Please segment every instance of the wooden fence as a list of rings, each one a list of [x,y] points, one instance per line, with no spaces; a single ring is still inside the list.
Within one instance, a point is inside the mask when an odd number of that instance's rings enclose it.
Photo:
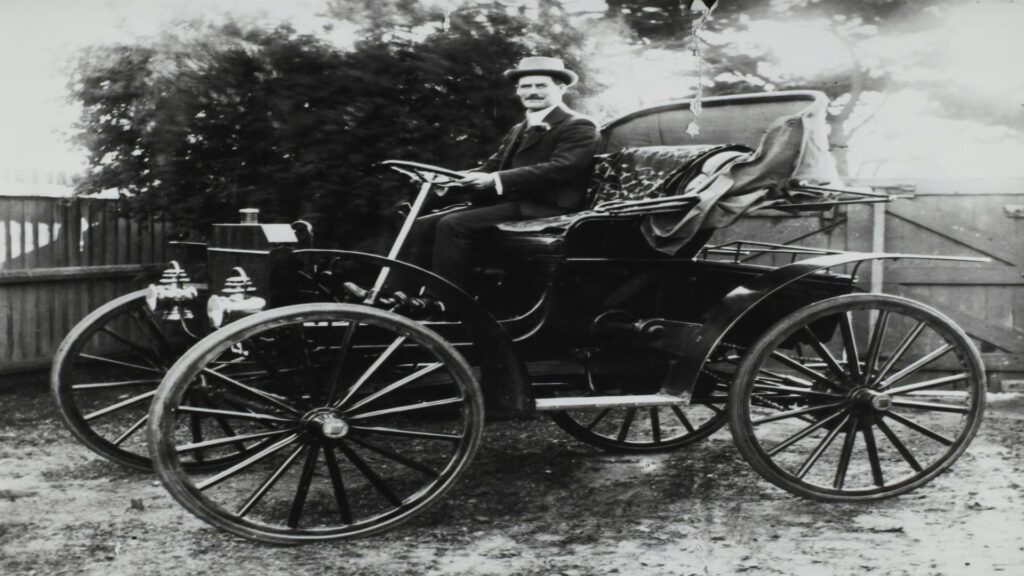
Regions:
[[[850,250],[981,256],[993,258],[990,264],[913,260],[879,262],[859,270],[863,288],[904,295],[936,306],[963,327],[977,342],[990,372],[990,382],[997,390],[1001,379],[1024,377],[1024,179],[916,180],[913,199],[871,206],[854,206],[821,215],[799,217],[781,216],[749,217],[715,235],[714,243],[740,238]],[[141,223],[119,216],[119,202],[106,200],[0,197],[0,373],[46,366],[63,336],[90,310],[134,288],[133,281],[149,267],[159,269],[164,261],[162,226],[158,223]],[[893,187],[893,182],[871,181],[862,184]]]
[[[160,267],[164,259],[163,227],[157,222],[141,222],[121,216],[121,202],[109,200],[0,196],[0,374],[47,366],[60,342],[74,324],[92,309],[134,288],[133,281],[145,271]]]

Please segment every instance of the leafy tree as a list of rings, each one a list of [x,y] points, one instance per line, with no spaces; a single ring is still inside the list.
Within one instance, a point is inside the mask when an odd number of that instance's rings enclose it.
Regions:
[[[511,9],[499,4],[470,4],[446,14],[429,12],[410,2],[373,3],[349,2],[373,15],[363,39],[347,52],[285,27],[272,30],[195,26],[140,46],[113,46],[94,49],[84,56],[71,88],[84,107],[79,136],[89,153],[90,173],[77,185],[80,194],[112,189],[128,197],[137,211],[165,213],[169,220],[202,235],[214,221],[234,221],[238,207],[260,207],[265,220],[286,221],[302,217],[317,223],[319,242],[374,249],[389,235],[396,203],[408,199],[411,187],[374,166],[386,158],[401,158],[465,169],[487,158],[503,132],[521,116],[521,110],[501,72],[524,56],[535,53],[559,53],[582,74],[585,95],[587,70],[582,61],[582,37],[559,9],[545,10],[539,19],[530,18],[525,8]]]
[[[934,46],[923,46],[918,50],[893,55],[877,52],[865,55],[864,46],[874,40],[890,38],[933,28],[945,18],[954,2],[941,0],[760,0],[606,0],[606,17],[623,20],[632,33],[630,41],[640,56],[651,51],[686,53],[694,49],[693,24],[703,13],[698,8],[713,7],[712,17],[704,27],[702,54],[706,67],[703,75],[705,95],[742,93],[751,91],[809,88],[824,91],[833,102],[829,119],[832,128],[830,140],[841,170],[845,170],[845,151],[851,136],[873,116],[864,112],[866,95],[891,91],[903,86],[923,86],[952,113],[965,107],[964,97],[944,87],[940,78],[923,81],[907,73],[914,66],[940,65],[930,61],[934,56]],[[842,56],[835,67],[811,71],[795,71],[772,48],[771,44],[754,42],[748,37],[768,23],[791,25],[798,23],[809,37],[828,35]],[[993,111],[978,108],[974,113],[979,119],[1006,120]],[[805,50],[822,50],[821,46],[808,39]],[[794,34],[791,28],[774,34]],[[868,109],[877,109],[877,104],[870,104]]]

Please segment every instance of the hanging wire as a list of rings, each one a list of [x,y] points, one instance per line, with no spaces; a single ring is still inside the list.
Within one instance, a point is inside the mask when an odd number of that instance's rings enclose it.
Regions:
[[[702,111],[703,83],[703,71],[705,63],[702,54],[700,33],[705,24],[709,20],[717,2],[712,3],[710,7],[702,0],[693,0],[690,10],[702,13],[692,24],[692,34],[694,45],[693,53],[697,60],[697,85],[696,94],[690,104],[690,110],[693,115],[693,119],[688,125],[686,129],[687,134],[694,137],[700,133],[698,119]]]

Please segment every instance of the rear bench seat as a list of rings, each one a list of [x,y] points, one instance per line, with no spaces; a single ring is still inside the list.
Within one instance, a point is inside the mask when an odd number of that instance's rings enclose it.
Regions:
[[[685,194],[698,188],[702,182],[729,162],[751,150],[743,145],[680,145],[676,146],[649,146],[623,149],[619,152],[597,156],[583,211],[551,217],[503,223],[498,225],[496,243],[499,250],[523,256],[540,255],[561,255],[565,247],[567,232],[576,225],[595,220],[615,221],[620,224],[624,220],[595,210],[601,203],[618,200],[640,200]],[[639,232],[638,216],[624,223]]]

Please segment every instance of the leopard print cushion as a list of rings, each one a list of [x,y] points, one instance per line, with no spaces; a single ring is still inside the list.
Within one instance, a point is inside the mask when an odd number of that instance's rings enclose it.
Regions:
[[[600,203],[615,200],[641,200],[676,194],[678,188],[709,154],[724,147],[716,145],[695,145],[691,146],[654,146],[626,148],[616,153],[599,157],[592,175],[591,187],[588,191],[589,206],[592,207]]]
[[[745,147],[734,145],[694,145],[690,146],[657,146],[626,148],[616,153],[597,156],[588,189],[586,205],[590,210],[542,218],[502,223],[498,225],[499,230],[509,233],[561,233],[577,220],[583,217],[595,214],[593,207],[603,202],[614,200],[637,200],[679,194],[690,180],[699,175],[704,161],[720,152],[730,151],[734,154],[747,151]]]

